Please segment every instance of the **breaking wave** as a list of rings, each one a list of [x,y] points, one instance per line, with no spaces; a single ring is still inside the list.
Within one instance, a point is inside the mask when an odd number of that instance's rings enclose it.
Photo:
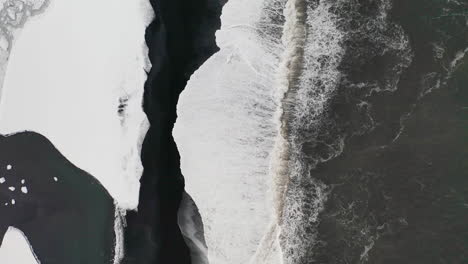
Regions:
[[[336,24],[337,18],[330,10],[333,6],[332,2],[324,1],[310,3],[302,0],[288,1],[285,9],[286,23],[284,28],[283,41],[286,49],[279,75],[280,83],[279,89],[284,95],[279,97],[281,101],[279,110],[280,128],[277,140],[277,159],[273,161],[273,168],[272,173],[276,180],[277,195],[275,201],[277,208],[278,224],[281,230],[280,239],[282,258],[285,263],[301,263],[300,259],[306,255],[314,242],[314,235],[310,231],[318,221],[318,215],[323,208],[326,197],[326,185],[312,178],[310,172],[318,162],[324,161],[333,157],[339,153],[342,146],[341,140],[330,142],[321,142],[318,133],[321,129],[327,129],[322,117],[326,110],[328,102],[338,86],[340,75],[338,68],[343,55],[342,41],[343,35]],[[314,142],[315,146],[321,145],[322,153],[307,153],[305,142]]]
[[[358,0],[292,0],[254,1],[232,0],[224,7],[222,19],[223,26],[216,39],[221,51],[204,64],[192,78],[186,91],[182,94],[178,110],[179,118],[174,133],[181,152],[182,169],[187,181],[187,189],[197,203],[204,223],[210,263],[294,264],[311,263],[315,257],[314,250],[321,242],[317,240],[317,228],[331,188],[314,176],[315,166],[335,158],[343,152],[347,137],[372,131],[375,125],[372,104],[366,99],[374,93],[395,92],[401,75],[411,62],[412,58],[409,42],[401,27],[390,22],[388,14],[391,9],[391,0],[377,0],[366,10]],[[379,79],[353,78],[352,69],[373,56],[389,56],[393,59]],[[356,127],[345,127],[333,114],[333,103],[344,94],[349,95],[353,109],[358,115]],[[352,44],[366,40],[366,45]]]
[[[283,263],[310,263],[314,258],[314,247],[322,241],[317,241],[316,235],[320,212],[324,209],[331,188],[314,177],[312,173],[317,164],[326,162],[340,155],[344,150],[346,138],[353,135],[372,130],[373,115],[367,97],[376,92],[396,92],[401,74],[411,63],[412,55],[408,39],[401,27],[390,22],[388,15],[392,3],[388,0],[376,1],[375,6],[369,8],[368,13],[361,12],[363,5],[356,1],[343,0],[335,1],[324,0],[319,1],[291,0],[286,3],[285,12],[285,24],[282,37],[285,48],[278,77],[278,113],[279,127],[272,164],[271,175],[275,178],[277,225],[274,229],[279,235],[279,240]],[[368,108],[362,113],[361,124],[350,132],[345,130],[340,122],[334,118],[330,105],[355,84],[349,74],[349,61],[369,60],[364,56],[369,51],[358,50],[352,45],[356,40],[365,37],[373,45],[373,56],[392,56],[394,62],[389,64],[380,80],[371,80],[367,83],[360,82],[361,94],[357,93],[360,103],[355,106],[358,110],[364,103]],[[353,58],[354,53],[362,56]],[[370,45],[356,45],[366,48]]]

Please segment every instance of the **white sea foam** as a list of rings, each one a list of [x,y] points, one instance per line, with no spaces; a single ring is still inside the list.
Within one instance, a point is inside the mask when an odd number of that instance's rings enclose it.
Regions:
[[[186,189],[198,205],[204,223],[210,263],[220,264],[233,263],[247,263],[254,254],[261,240],[273,219],[273,202],[270,190],[271,182],[269,166],[276,130],[274,116],[277,106],[275,98],[275,79],[281,51],[280,39],[281,35],[273,36],[268,32],[278,26],[265,17],[275,14],[265,14],[266,5],[274,5],[275,1],[230,0],[224,7],[222,17],[222,29],[216,33],[217,43],[221,50],[207,61],[191,78],[186,89],[181,95],[178,107],[178,119],[173,132],[181,154],[182,171],[186,180]],[[279,11],[272,7],[271,13]]]
[[[447,74],[451,75],[453,73],[463,60],[468,52],[468,48],[463,49],[465,50],[458,51],[455,55],[453,59],[450,63],[449,68],[449,73]]]
[[[328,128],[324,122],[326,110],[330,100],[338,87],[341,75],[338,68],[345,53],[341,43],[345,34],[339,30],[337,24],[338,16],[330,11],[339,5],[340,1],[321,1],[317,4],[307,3],[305,8],[296,9],[295,12],[307,12],[304,23],[307,33],[303,42],[302,67],[298,79],[290,84],[283,100],[283,126],[286,130],[284,142],[287,142],[287,163],[281,166],[287,174],[282,176],[287,183],[282,200],[283,206],[281,223],[281,245],[284,263],[301,263],[307,260],[307,255],[315,243],[315,237],[313,230],[318,222],[318,216],[323,208],[326,199],[327,189],[324,184],[314,179],[310,172],[316,164],[332,158],[341,153],[343,146],[343,141],[338,137],[332,142],[320,142],[319,135],[321,131]],[[314,149],[319,143],[327,146],[326,156],[315,153],[305,153],[303,144],[308,144]]]
[[[286,109],[289,103],[295,103],[289,101],[287,97],[288,92],[297,82],[303,62],[303,50],[307,34],[306,29],[306,2],[302,0],[290,0],[285,2],[283,11],[285,20],[282,33],[282,46],[279,66],[275,78],[275,99],[277,103],[277,107],[274,118],[277,132],[276,131],[275,142],[269,169],[269,175],[273,178],[273,182],[270,188],[273,192],[274,199],[273,203],[275,210],[268,232],[264,236],[255,254],[251,260],[251,263],[259,264],[268,263],[283,263],[283,253],[280,244],[279,238],[282,223],[286,190],[289,180],[289,171],[288,164],[290,152],[290,145],[288,139],[288,126]]]
[[[225,6],[222,19],[223,26],[217,35],[217,42],[221,49],[194,74],[180,100],[178,111],[179,116],[174,133],[182,158],[182,169],[185,176],[187,189],[199,206],[204,222],[211,263],[283,263],[283,259],[288,260],[289,256],[282,256],[279,237],[282,233],[282,246],[288,248],[296,247],[301,250],[300,235],[295,242],[291,237],[299,232],[300,226],[306,219],[316,221],[325,199],[326,187],[310,178],[309,171],[314,165],[304,158],[300,148],[303,139],[296,135],[303,129],[312,129],[318,124],[339,79],[338,65],[342,55],[340,43],[342,34],[337,28],[334,15],[328,11],[332,4],[324,0],[317,6],[298,0],[267,2],[238,1],[232,0]],[[276,17],[276,21],[285,19],[281,42],[279,37],[265,36],[261,11],[281,12],[285,15]],[[308,190],[289,184],[294,179],[309,183]],[[304,202],[309,202],[314,212],[304,212]],[[342,143],[339,139],[336,148],[336,153],[340,151]],[[284,10],[278,9],[271,6],[281,6]]]
[[[319,214],[323,209],[330,189],[311,174],[317,164],[334,158],[341,154],[344,148],[345,135],[338,132],[338,125],[330,114],[329,106],[339,87],[345,83],[352,89],[362,89],[359,107],[366,106],[366,119],[374,123],[370,104],[363,100],[374,92],[396,92],[401,73],[413,61],[408,38],[400,27],[389,22],[388,15],[391,5],[390,0],[379,0],[374,14],[368,16],[360,13],[360,4],[344,0],[331,0],[311,1],[302,0],[251,2],[231,0],[224,10],[222,30],[216,35],[221,51],[203,65],[193,77],[181,98],[178,111],[180,117],[174,132],[182,157],[182,168],[187,181],[187,189],[199,206],[205,225],[211,263],[285,263],[289,264],[308,263],[313,258]],[[392,56],[399,59],[387,69],[382,82],[354,83],[339,71],[346,54],[344,42],[359,40],[359,36],[366,37],[375,45],[370,56]],[[273,20],[280,33],[264,32],[262,15],[266,13],[284,13]],[[352,28],[352,24],[361,26]]]
[[[115,243],[113,260],[113,264],[119,264],[122,260],[124,256],[124,238],[125,214],[125,210],[120,209],[116,204],[115,215],[114,225],[115,239]]]

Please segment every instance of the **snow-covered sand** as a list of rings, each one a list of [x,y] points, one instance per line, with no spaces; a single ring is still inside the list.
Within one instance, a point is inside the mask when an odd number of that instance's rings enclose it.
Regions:
[[[21,231],[12,227],[8,229],[8,230],[3,240],[2,246],[0,248],[0,262],[3,264],[39,264],[35,257],[34,253],[30,247],[27,239]]]
[[[146,78],[145,72],[150,66],[146,56],[147,50],[144,40],[144,31],[154,15],[147,0],[130,1],[126,0],[51,0],[48,4],[43,0],[31,0],[17,1],[1,0],[2,12],[0,39],[0,122],[0,134],[12,134],[23,131],[34,131],[46,136],[68,160],[97,178],[111,194],[120,208],[133,209],[138,205],[139,181],[142,170],[140,159],[140,145],[148,127],[146,117],[142,110],[143,89]],[[9,229],[0,249],[0,263],[25,264],[36,263],[27,242],[16,229]],[[118,254],[116,264],[121,256],[121,221],[116,221],[115,227],[118,238],[116,248]],[[29,190],[25,187],[20,190],[26,194]]]
[[[31,18],[16,36],[9,59],[0,105],[0,134],[9,134],[27,130],[37,132],[47,137],[69,161],[96,177],[109,191],[122,208],[136,208],[138,200],[139,180],[142,169],[140,162],[139,145],[146,131],[147,122],[141,106],[144,82],[147,78],[144,70],[148,65],[144,40],[144,30],[152,18],[148,1],[106,0],[64,0],[56,1],[52,0],[43,14]]]

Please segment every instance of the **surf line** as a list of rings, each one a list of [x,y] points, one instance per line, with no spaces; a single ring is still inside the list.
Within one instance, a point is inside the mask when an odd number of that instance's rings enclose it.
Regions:
[[[289,166],[291,146],[288,136],[290,131],[288,122],[295,100],[304,59],[304,49],[307,37],[307,4],[306,0],[289,0],[285,3],[284,12],[283,10],[285,21],[281,40],[283,48],[283,53],[281,57],[276,79],[276,97],[278,106],[275,115],[275,120],[278,133],[276,137],[269,171],[273,179],[271,189],[273,194],[274,212],[272,222],[250,262],[253,264],[265,264],[273,262],[280,264],[284,263],[284,258],[280,243],[281,227],[283,223],[283,216],[284,206],[289,179]]]

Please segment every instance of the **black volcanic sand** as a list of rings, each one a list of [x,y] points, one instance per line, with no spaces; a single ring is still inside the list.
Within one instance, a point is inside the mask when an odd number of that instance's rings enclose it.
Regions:
[[[203,0],[197,1],[185,0],[150,0],[156,15],[154,20],[146,30],[146,41],[149,48],[149,58],[152,64],[145,87],[144,102],[144,110],[150,122],[151,126],[143,143],[142,152],[142,160],[144,171],[141,180],[140,198],[137,212],[127,212],[127,226],[125,230],[125,258],[123,262],[139,264],[150,263],[160,264],[169,263],[179,264],[190,263],[190,253],[181,234],[177,220],[177,214],[184,189],[184,181],[180,168],[180,157],[172,135],[173,127],[177,117],[176,110],[178,99],[192,73],[217,50],[214,33],[220,26],[221,5],[218,0]]]
[[[0,242],[9,226],[16,227],[25,234],[39,260],[43,264],[81,264],[85,263],[94,264],[112,263],[115,244],[114,221],[114,202],[108,193],[98,181],[86,172],[81,170],[72,164],[44,137],[35,133],[25,132],[6,137],[0,137],[0,177],[4,177],[7,181],[0,185]],[[27,194],[21,191],[22,186],[27,186]],[[11,169],[7,171],[7,165],[12,165]],[[8,187],[16,187],[13,192]],[[11,199],[16,200],[13,206]],[[20,183],[24,179],[24,184]]]
[[[468,47],[468,30],[466,24],[468,17],[468,2],[456,1],[396,0],[391,16],[394,22],[401,25],[409,37],[414,58],[410,66],[403,71],[397,91],[376,93],[366,99],[372,104],[371,114],[376,122],[375,128],[362,133],[353,134],[359,125],[348,121],[355,120],[350,106],[353,98],[343,83],[330,109],[334,114],[334,118],[342,127],[341,133],[346,136],[344,152],[339,157],[320,165],[312,172],[312,176],[331,186],[329,198],[321,215],[316,248],[312,252],[314,259],[303,263],[437,264],[455,264],[468,263],[468,57],[464,58],[451,76],[447,70],[456,53]],[[357,57],[342,68],[355,80],[382,78],[382,68],[393,63],[391,57],[367,56]],[[440,87],[422,97],[422,91],[437,83],[423,78],[432,72],[441,82]],[[438,43],[446,49],[440,60],[435,58],[433,43]]]

